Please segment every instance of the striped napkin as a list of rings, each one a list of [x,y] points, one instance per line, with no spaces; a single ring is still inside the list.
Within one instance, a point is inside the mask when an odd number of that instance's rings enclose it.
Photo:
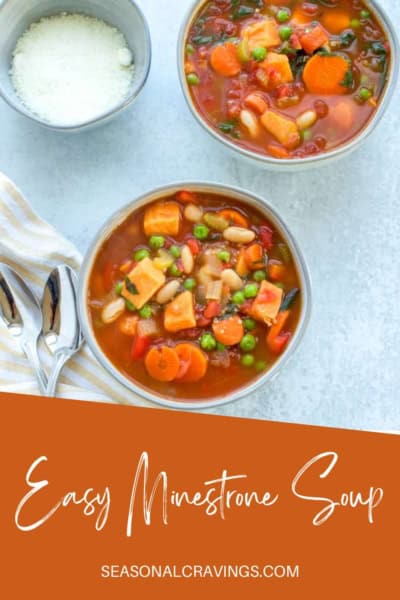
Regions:
[[[6,263],[19,272],[40,298],[47,278],[52,269],[60,264],[65,263],[78,272],[82,261],[81,255],[73,245],[57,233],[55,229],[38,217],[11,181],[0,173],[0,261]],[[71,399],[121,403],[142,406],[152,405],[135,395],[110,377],[96,360],[85,344],[79,353],[66,366],[61,376],[57,396]],[[0,391],[4,392],[36,395],[40,394],[33,371],[17,343],[10,335],[0,318]],[[44,368],[49,371],[52,357],[41,342],[40,354]]]

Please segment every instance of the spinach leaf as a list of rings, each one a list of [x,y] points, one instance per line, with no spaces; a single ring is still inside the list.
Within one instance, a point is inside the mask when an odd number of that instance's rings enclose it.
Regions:
[[[127,291],[132,294],[137,295],[138,293],[137,287],[135,285],[128,277],[125,278],[125,283]]]

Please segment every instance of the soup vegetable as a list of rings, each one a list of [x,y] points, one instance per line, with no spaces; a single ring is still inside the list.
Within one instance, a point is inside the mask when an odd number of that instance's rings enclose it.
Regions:
[[[349,141],[365,126],[375,111],[387,79],[390,59],[389,43],[376,17],[360,0],[212,0],[202,5],[189,30],[185,51],[185,71],[193,102],[203,118],[220,133],[248,150],[281,159],[300,158],[328,151]]]
[[[90,278],[88,302],[94,331],[99,345],[117,369],[141,385],[159,393],[177,398],[205,398],[223,395],[241,387],[268,370],[288,346],[298,323],[301,306],[299,278],[289,247],[281,235],[257,210],[226,197],[209,194],[182,191],[136,211],[116,229],[98,253]]]

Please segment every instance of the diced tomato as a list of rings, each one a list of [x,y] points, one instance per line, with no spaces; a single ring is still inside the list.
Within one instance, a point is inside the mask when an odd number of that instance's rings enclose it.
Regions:
[[[259,228],[259,233],[260,241],[264,249],[269,250],[271,250],[273,246],[273,236],[274,232],[273,231],[269,226],[265,225],[264,225]]]
[[[183,203],[196,203],[196,196],[193,192],[185,191],[181,191],[177,192],[176,196],[177,200]]]
[[[295,50],[301,50],[302,48],[302,47],[299,36],[297,33],[293,33],[290,38],[290,46]]]
[[[289,332],[285,332],[277,336],[273,339],[268,341],[268,346],[271,351],[276,354],[278,354],[282,353],[285,348],[291,337],[291,333]]]
[[[186,241],[187,244],[191,251],[194,256],[198,255],[200,252],[200,244],[196,239],[192,238],[188,238]]]
[[[221,311],[221,307],[219,302],[212,300],[214,301],[209,301],[204,311],[204,317],[207,319],[211,319],[219,315]]]
[[[197,326],[202,328],[207,327],[211,324],[212,320],[213,319],[207,318],[203,315],[200,315],[196,320],[196,322]]]
[[[143,357],[148,349],[150,345],[151,341],[151,336],[136,336],[133,342],[131,349],[131,357],[133,360],[137,360]]]
[[[240,312],[243,314],[249,315],[251,313],[253,302],[253,300],[247,300],[246,302],[241,305],[240,306]]]

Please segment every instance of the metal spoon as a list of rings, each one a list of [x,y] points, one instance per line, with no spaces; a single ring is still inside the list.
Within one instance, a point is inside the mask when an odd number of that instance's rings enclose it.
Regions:
[[[42,303],[43,326],[42,334],[46,344],[50,351],[54,356],[54,360],[45,394],[50,397],[55,396],[58,380],[62,370],[67,361],[81,348],[83,338],[77,312],[77,277],[73,270],[67,265],[61,265],[52,271],[47,281],[44,291]]]
[[[10,333],[19,343],[21,348],[27,357],[35,372],[41,394],[45,394],[47,383],[47,376],[41,366],[37,347],[38,341],[42,328],[42,315],[39,301],[32,290],[17,272],[6,264],[0,263],[0,314]]]

